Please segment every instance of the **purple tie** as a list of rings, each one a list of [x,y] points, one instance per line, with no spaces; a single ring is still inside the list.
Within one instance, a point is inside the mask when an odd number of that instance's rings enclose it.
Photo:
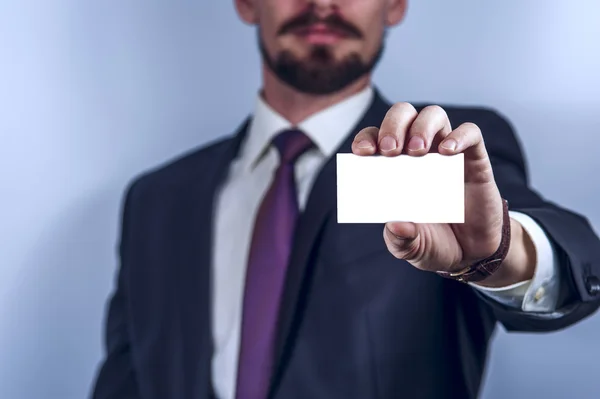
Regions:
[[[274,358],[274,348],[277,320],[292,243],[295,225],[299,213],[294,174],[294,163],[298,157],[312,146],[311,140],[299,130],[287,130],[274,137],[273,144],[280,153],[280,164],[275,173],[271,184],[263,200],[256,217],[247,268],[244,294],[240,349],[236,393],[236,399],[263,399],[267,397]]]

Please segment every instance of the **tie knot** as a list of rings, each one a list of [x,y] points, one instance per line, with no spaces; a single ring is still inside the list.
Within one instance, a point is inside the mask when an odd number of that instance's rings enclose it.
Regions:
[[[294,163],[298,157],[313,146],[311,139],[298,129],[288,129],[290,130],[285,130],[280,133],[273,139],[273,143],[280,154],[281,159],[281,163]]]

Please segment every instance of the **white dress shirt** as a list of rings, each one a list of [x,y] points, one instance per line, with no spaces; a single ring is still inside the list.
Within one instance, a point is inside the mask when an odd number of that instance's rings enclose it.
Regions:
[[[219,193],[216,210],[212,291],[212,331],[214,346],[212,365],[212,379],[217,397],[221,399],[234,399],[235,391],[241,324],[243,292],[247,260],[253,229],[254,220],[262,198],[271,182],[271,177],[279,162],[278,152],[269,144],[280,131],[293,127],[288,121],[276,112],[259,96],[249,131],[238,158],[232,164],[227,178]],[[315,148],[303,154],[295,163],[295,174],[300,210],[304,209],[312,184],[321,168],[342,142],[351,132],[367,110],[374,95],[372,88],[368,87],[359,93],[306,119],[297,126],[315,143]],[[485,288],[471,284],[498,302],[529,312],[551,312],[555,310],[558,294],[558,270],[553,249],[549,240],[539,225],[526,215],[512,212],[511,217],[521,223],[534,242],[537,255],[537,264],[534,279],[503,288]]]

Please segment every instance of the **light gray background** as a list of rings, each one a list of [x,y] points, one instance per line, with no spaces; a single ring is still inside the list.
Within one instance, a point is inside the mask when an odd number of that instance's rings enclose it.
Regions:
[[[252,107],[259,82],[259,69],[253,29],[239,23],[230,0],[95,1],[71,0],[0,0],[0,399],[78,399],[86,396],[101,356],[101,334],[106,300],[113,286],[119,206],[124,186],[133,176],[184,151],[232,131]],[[510,118],[517,128],[528,155],[533,184],[546,196],[588,216],[597,229],[600,225],[599,132],[600,7],[596,1],[547,1],[412,0],[406,22],[390,34],[386,54],[375,79],[389,99],[494,106]],[[483,398],[599,398],[600,317],[594,317],[564,332],[541,335],[497,335],[491,356]]]

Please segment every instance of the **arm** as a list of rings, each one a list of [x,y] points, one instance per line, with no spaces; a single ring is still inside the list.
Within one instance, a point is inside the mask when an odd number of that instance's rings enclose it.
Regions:
[[[109,304],[105,336],[105,347],[106,355],[98,373],[92,395],[92,399],[133,399],[140,398],[131,351],[131,339],[128,327],[127,292],[127,261],[125,248],[127,244],[129,211],[133,187],[127,193],[123,209],[122,226],[120,249],[121,267],[118,273],[117,286]]]
[[[557,272],[554,279],[546,277],[536,282],[542,287],[545,294],[555,292],[553,312],[538,312],[535,308],[526,310],[504,305],[477,290],[479,295],[493,310],[496,316],[508,330],[543,331],[562,329],[584,318],[594,312],[600,305],[600,287],[594,288],[594,283],[600,276],[600,241],[585,218],[545,200],[530,187],[526,170],[526,161],[510,124],[497,113],[486,111],[478,122],[483,132],[489,134],[485,139],[499,190],[504,198],[508,200],[511,210],[527,216],[536,223],[548,239],[552,247]],[[537,289],[527,290],[523,300],[532,303]]]
[[[511,238],[508,254],[500,268],[490,275],[483,270],[466,275],[472,265],[491,256],[498,249],[501,242],[504,215],[502,198],[507,199],[511,210],[529,216],[545,231],[557,253],[560,286],[556,313],[525,312],[492,300],[479,290],[474,290],[508,330],[549,331],[563,328],[580,320],[595,311],[600,303],[600,242],[584,218],[544,200],[528,186],[523,156],[508,123],[495,112],[481,109],[453,109],[448,112],[439,106],[429,106],[418,111],[409,103],[397,103],[389,110],[379,128],[369,127],[362,130],[356,135],[353,145],[353,153],[362,156],[377,154],[392,157],[402,154],[421,156],[435,149],[442,155],[464,154],[465,170],[465,221],[457,224],[430,223],[389,222],[384,229],[384,239],[389,251],[396,257],[407,261],[418,269],[434,272],[445,277],[496,287],[500,287],[528,280],[535,274],[535,264],[527,234],[515,220],[510,224],[516,228]]]

